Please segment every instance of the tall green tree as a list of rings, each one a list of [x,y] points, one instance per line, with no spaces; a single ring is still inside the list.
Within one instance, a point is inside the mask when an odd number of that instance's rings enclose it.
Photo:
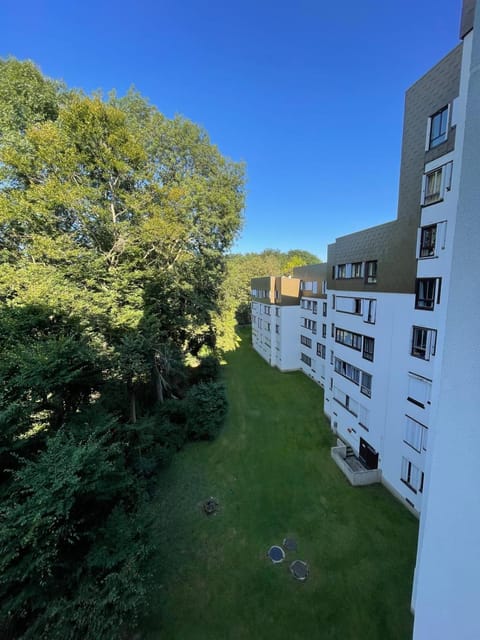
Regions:
[[[222,300],[221,311],[216,319],[218,326],[219,343],[226,350],[235,348],[236,342],[235,327],[237,323],[246,324],[250,323],[250,280],[255,277],[272,275],[276,276],[285,275],[291,275],[294,267],[322,262],[318,257],[305,250],[295,249],[285,252],[273,249],[266,249],[259,253],[233,254],[228,257],[226,276],[221,290]]]
[[[169,120],[133,90],[124,97],[88,97],[45,78],[34,64],[12,60],[0,60],[0,405],[0,511],[1,534],[0,626],[14,638],[114,638],[133,621],[145,602],[148,525],[144,518],[143,499],[151,473],[185,440],[185,420],[169,419],[164,400],[181,388],[185,356],[197,353],[204,344],[215,345],[218,307],[226,265],[226,254],[240,226],[243,203],[243,167],[223,157],[202,129],[182,117]]]

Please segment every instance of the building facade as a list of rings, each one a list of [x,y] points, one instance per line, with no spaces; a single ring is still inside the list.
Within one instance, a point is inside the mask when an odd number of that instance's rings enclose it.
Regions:
[[[437,638],[480,639],[480,626],[475,611],[480,554],[477,534],[480,523],[480,485],[476,472],[475,456],[480,444],[475,398],[480,380],[474,356],[480,349],[477,333],[480,325],[479,292],[476,278],[480,229],[480,10],[476,11],[476,0],[464,0],[459,44],[406,92],[397,219],[338,239],[328,247],[328,264],[298,268],[294,275],[298,281],[297,320],[281,327],[280,353],[289,343],[297,348],[290,352],[289,367],[300,369],[324,387],[324,411],[338,440],[331,454],[353,484],[381,481],[421,520],[412,604],[415,615],[414,640]],[[451,552],[457,538],[464,545],[457,555]],[[313,289],[315,268],[322,276]]]

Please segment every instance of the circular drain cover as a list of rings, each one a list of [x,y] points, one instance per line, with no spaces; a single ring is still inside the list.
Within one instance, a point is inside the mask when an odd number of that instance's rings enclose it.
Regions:
[[[274,545],[269,549],[267,553],[268,557],[272,560],[273,563],[279,563],[283,561],[285,557],[285,554],[282,548],[279,546]]]
[[[203,508],[204,512],[208,515],[210,515],[216,512],[218,505],[217,501],[213,498],[210,498],[203,503]]]
[[[290,570],[293,576],[297,579],[303,581],[307,579],[309,572],[308,566],[305,562],[299,560],[293,561],[290,566]]]

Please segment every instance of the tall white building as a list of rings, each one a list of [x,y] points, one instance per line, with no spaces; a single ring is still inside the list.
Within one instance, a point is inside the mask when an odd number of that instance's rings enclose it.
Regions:
[[[477,280],[480,238],[480,14],[476,0],[464,0],[459,44],[407,91],[406,97],[397,219],[338,239],[328,249],[327,278],[320,300],[304,291],[314,265],[294,272],[299,281],[298,320],[280,327],[279,355],[289,348],[289,368],[301,369],[324,387],[324,408],[338,441],[331,454],[353,485],[382,481],[421,521],[412,608],[415,612],[415,640],[445,639],[480,640],[480,623],[474,607],[480,594],[477,577],[480,573],[480,479],[476,473],[480,436],[475,400],[480,381],[475,357],[479,351],[480,309]]]

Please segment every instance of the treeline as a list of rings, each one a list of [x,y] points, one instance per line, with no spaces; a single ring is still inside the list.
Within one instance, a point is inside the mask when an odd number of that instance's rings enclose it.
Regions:
[[[213,438],[226,413],[225,391],[218,380],[217,335],[221,333],[222,301],[227,252],[239,228],[244,199],[243,167],[224,158],[200,128],[182,117],[168,119],[134,90],[124,96],[90,97],[44,77],[33,63],[0,59],[0,634],[3,638],[96,639],[122,638],[136,623],[148,596],[151,543],[148,501],[155,488],[156,473],[188,439]]]
[[[292,274],[295,267],[322,262],[317,256],[305,250],[295,249],[285,252],[273,249],[266,249],[260,253],[232,254],[228,256],[227,261],[225,278],[220,291],[222,312],[217,321],[218,344],[225,350],[234,348],[236,343],[235,325],[242,325],[251,323],[250,283],[251,279],[258,276],[287,276]]]

